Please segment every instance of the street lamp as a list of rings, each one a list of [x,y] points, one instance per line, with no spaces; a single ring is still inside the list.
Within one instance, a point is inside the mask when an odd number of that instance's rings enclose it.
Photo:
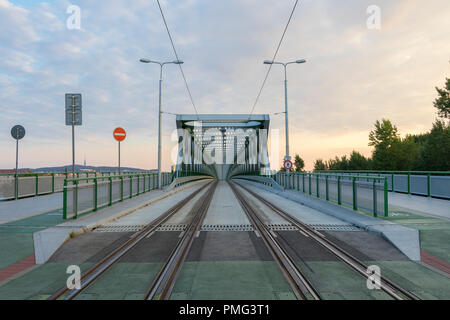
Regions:
[[[273,64],[278,64],[284,66],[285,76],[285,119],[286,139],[286,155],[284,160],[291,160],[291,158],[289,154],[289,139],[288,118],[288,101],[287,80],[287,65],[292,64],[299,64],[306,63],[306,60],[302,59],[291,62],[286,63],[278,62],[267,60],[264,61],[264,64],[272,65]],[[289,169],[288,172],[289,174]]]
[[[162,93],[163,73],[163,69],[164,65],[169,64],[177,64],[179,65],[184,63],[183,61],[179,60],[172,61],[166,62],[160,62],[147,59],[140,59],[140,62],[145,63],[154,63],[159,65],[160,67],[160,72],[159,95],[159,101],[158,124],[158,186],[159,190],[162,186],[161,185],[161,177],[162,179],[161,172],[161,118],[162,112],[161,108],[162,102]]]

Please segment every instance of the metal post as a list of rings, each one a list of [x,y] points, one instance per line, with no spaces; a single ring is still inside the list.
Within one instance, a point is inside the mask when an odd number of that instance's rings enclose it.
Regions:
[[[319,185],[319,183],[320,175],[316,175],[316,193],[318,198],[320,198]]]
[[[109,177],[109,206],[113,205],[112,204],[112,177]]]
[[[75,106],[76,108],[75,101],[75,97],[76,96],[72,95],[72,178],[75,179],[75,128]],[[77,186],[76,192],[73,193],[73,201],[76,211],[75,209],[76,218],[77,216],[77,203],[76,203],[78,200],[77,196],[78,188]],[[78,181],[76,183],[78,186]]]
[[[75,126],[75,106],[76,108],[75,101],[75,96],[72,96],[72,167],[73,179],[75,176],[75,138],[74,140],[75,132],[74,130]]]
[[[63,220],[66,220],[67,218],[67,177],[64,181],[63,192]]]
[[[18,153],[19,143],[19,139],[16,139],[16,160],[15,177],[15,198],[17,201],[18,197],[18,181],[19,183],[18,174]],[[16,130],[19,131],[19,129]],[[18,133],[17,134],[18,136]]]
[[[94,210],[92,211],[96,212],[98,209],[98,182],[96,177],[94,180]]]
[[[387,217],[389,216],[388,203],[388,187],[387,178],[385,178],[384,185],[384,205],[385,217]]]
[[[121,175],[121,156],[120,141],[118,143],[118,174]]]
[[[377,217],[377,192],[376,179],[373,179],[373,211],[374,217]]]
[[[356,181],[356,177],[353,177],[352,180],[353,197],[353,210],[358,210],[357,202],[357,198]]]
[[[338,176],[337,179],[337,186],[338,200],[338,204],[341,205],[342,205],[341,194],[341,186],[340,182],[341,180],[341,176]]]
[[[286,143],[286,158],[288,158],[284,160],[290,160],[289,157],[289,138],[288,119],[288,101],[287,76],[287,66],[288,65],[284,64],[285,74],[285,117]]]
[[[161,116],[162,100],[162,91],[163,77],[162,79],[163,71],[163,64],[160,64],[160,75],[159,96],[159,101],[158,122],[158,188],[160,189],[162,188],[161,183],[161,120],[162,114]]]

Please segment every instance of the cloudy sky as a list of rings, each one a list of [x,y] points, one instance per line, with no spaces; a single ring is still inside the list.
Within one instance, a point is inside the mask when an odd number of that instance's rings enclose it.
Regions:
[[[45,1],[15,0],[0,0],[0,168],[13,168],[15,160],[15,144],[10,135],[10,127],[21,123],[27,130],[27,135],[21,142],[20,167],[32,167],[69,164],[71,160],[71,129],[64,125],[64,93],[69,92],[82,92],[84,105],[83,126],[76,128],[77,144],[77,163],[82,163],[85,156],[89,165],[116,165],[116,144],[112,137],[112,130],[118,125],[128,130],[127,140],[122,145],[122,165],[150,169],[156,167],[158,83],[159,71],[157,65],[145,65],[138,62],[139,58],[146,57],[158,60],[173,60],[174,56],[156,2],[147,0],[51,0]],[[299,4],[278,56],[281,61],[305,58],[309,63],[289,66],[291,154],[298,153],[306,160],[307,168],[311,168],[315,159],[347,154],[355,149],[369,156],[368,135],[376,119],[388,118],[396,124],[402,134],[426,132],[436,117],[432,102],[436,95],[434,86],[443,86],[445,78],[450,76],[450,1],[446,0],[345,0],[302,0]],[[267,69],[261,62],[272,57],[294,2],[290,0],[275,1],[263,0],[166,0],[161,2],[180,56],[185,61],[184,69],[199,113],[249,113]],[[173,113],[194,113],[180,73],[176,66],[166,66],[163,110]],[[255,112],[271,114],[284,110],[283,70],[274,66]],[[170,164],[170,152],[174,145],[170,138],[175,125],[175,116],[166,113],[163,118],[163,161],[167,170]],[[65,24],[69,16],[66,11],[71,4],[81,7],[81,30],[69,30]],[[381,30],[367,28],[367,7],[376,4],[381,10]],[[271,115],[271,128],[284,130],[284,115]],[[280,145],[285,137],[280,134]],[[280,147],[280,160],[284,154]]]

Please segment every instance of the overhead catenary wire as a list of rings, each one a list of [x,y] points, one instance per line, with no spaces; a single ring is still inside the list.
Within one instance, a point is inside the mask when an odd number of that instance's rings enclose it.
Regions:
[[[173,50],[177,60],[180,61],[179,57],[174,44],[170,31],[161,6],[159,0],[157,0],[157,1],[161,15],[171,43]],[[194,102],[189,86],[187,81],[182,67],[181,64],[178,64],[189,96],[191,103],[194,109],[198,119],[199,121],[199,116],[198,111]]]
[[[296,0],[293,8],[290,15],[287,23],[284,29],[283,33],[279,42],[276,50],[272,59],[274,62],[276,58],[283,41],[286,33],[298,4],[299,0]],[[271,71],[273,64],[271,64],[266,74],[260,89],[257,96],[250,113],[249,117],[249,121],[258,103],[263,90],[267,81],[269,75]]]

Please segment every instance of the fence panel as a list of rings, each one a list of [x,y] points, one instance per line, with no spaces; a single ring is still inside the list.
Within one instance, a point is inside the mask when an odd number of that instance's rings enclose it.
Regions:
[[[25,177],[21,177],[19,178],[18,187],[18,194],[19,198],[22,197],[35,196],[36,194],[36,177],[34,176],[27,176]]]
[[[14,176],[4,176],[0,177],[0,200],[14,199],[15,195],[15,180]]]
[[[440,197],[450,199],[450,176],[431,176],[430,179],[430,187],[431,195],[436,197]]]
[[[55,174],[54,181],[54,192],[59,192],[63,191],[64,183],[65,178],[66,180],[66,176],[64,175]]]
[[[151,174],[137,174],[133,175],[124,175],[120,176],[108,175],[102,175],[95,178],[88,178],[84,176],[74,179],[69,178],[64,181],[63,205],[64,218],[76,218],[81,214],[96,210],[105,206],[110,206],[117,202],[139,195],[156,188],[157,184],[157,175]],[[171,183],[172,175],[164,173],[164,182],[166,185]]]
[[[426,175],[410,175],[410,192],[413,194],[426,195],[424,196],[428,195],[427,186],[427,179],[428,179]]]
[[[46,175],[48,176],[38,176],[38,195],[53,193],[52,192],[53,177],[50,175]]]

